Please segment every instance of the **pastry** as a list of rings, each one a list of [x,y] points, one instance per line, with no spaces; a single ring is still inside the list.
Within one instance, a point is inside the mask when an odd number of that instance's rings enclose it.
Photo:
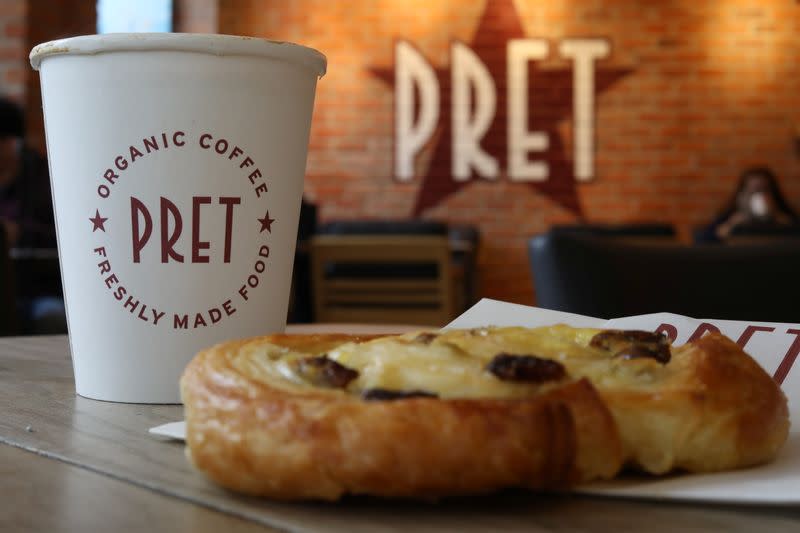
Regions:
[[[625,464],[659,475],[673,470],[712,471],[758,464],[774,457],[789,432],[786,399],[769,376],[733,342],[716,333],[675,349],[662,336],[646,332],[580,329],[559,325],[545,328],[487,328],[373,337],[338,335],[277,335],[224,343],[202,352],[188,365],[181,382],[187,422],[187,450],[194,465],[219,484],[236,491],[283,500],[335,500],[348,493],[385,497],[428,498],[493,491],[504,487],[559,488],[616,475]]]

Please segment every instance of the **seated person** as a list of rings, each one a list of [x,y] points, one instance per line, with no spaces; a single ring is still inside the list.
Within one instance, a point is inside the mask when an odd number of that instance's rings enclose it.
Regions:
[[[24,120],[21,108],[10,100],[0,97],[0,221],[6,234],[7,243],[10,248],[56,248],[56,235],[47,160],[24,144]],[[63,299],[58,289],[45,290],[39,280],[29,278],[28,269],[17,269],[16,276],[18,309],[24,333],[35,332],[39,327],[32,328],[33,323],[55,319],[60,323],[64,321]],[[59,273],[55,267],[52,276],[56,279],[52,285],[58,285]]]
[[[696,234],[696,242],[722,242],[728,239],[734,231],[750,229],[762,231],[772,229],[786,228],[800,223],[800,219],[793,209],[787,203],[781,191],[774,173],[768,167],[755,167],[745,171],[742,175],[735,193],[726,206],[710,225]]]

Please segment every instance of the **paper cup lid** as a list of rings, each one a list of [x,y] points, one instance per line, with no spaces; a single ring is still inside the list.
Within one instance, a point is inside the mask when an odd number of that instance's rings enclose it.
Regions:
[[[327,61],[325,56],[317,50],[296,44],[251,37],[209,34],[153,33],[113,33],[111,34],[79,36],[42,43],[33,48],[30,54],[30,63],[34,69],[38,70],[43,59],[57,55],[92,55],[111,52],[126,51],[180,51],[202,53],[223,56],[263,56],[302,64],[314,70],[317,76],[321,77],[325,74]]]

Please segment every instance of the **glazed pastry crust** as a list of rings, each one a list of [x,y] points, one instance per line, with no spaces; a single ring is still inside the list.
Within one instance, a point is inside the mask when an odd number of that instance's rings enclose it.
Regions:
[[[599,391],[614,415],[624,443],[628,462],[653,474],[661,474],[676,470],[707,472],[741,468],[770,461],[776,456],[788,436],[790,423],[786,397],[771,377],[733,341],[718,333],[713,333],[673,350],[672,360],[667,366],[671,371],[650,386],[632,387],[622,383],[600,386]]]
[[[313,499],[335,500],[347,493],[389,497],[428,498],[486,492],[505,487],[550,488],[614,476],[622,464],[622,448],[612,416],[587,380],[567,380],[526,397],[461,399],[415,398],[393,401],[366,401],[345,391],[296,387],[246,375],[234,363],[240,354],[266,343],[316,355],[344,343],[369,339],[338,335],[274,336],[221,344],[199,354],[188,367],[181,381],[187,424],[187,450],[194,465],[218,484],[236,491],[283,500]]]

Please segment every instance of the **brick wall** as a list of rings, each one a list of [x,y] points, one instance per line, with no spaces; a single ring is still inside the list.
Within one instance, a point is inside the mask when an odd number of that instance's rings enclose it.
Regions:
[[[392,70],[394,39],[409,39],[436,67],[447,67],[449,45],[454,38],[468,43],[501,32],[507,12],[516,10],[526,36],[550,39],[551,46],[564,37],[607,37],[612,43],[612,56],[597,66],[627,73],[596,97],[596,179],[574,187],[585,220],[597,222],[663,221],[675,223],[685,240],[692,227],[707,222],[731,193],[738,173],[749,164],[768,164],[778,172],[792,203],[800,208],[800,161],[792,145],[800,130],[800,5],[793,0],[767,0],[698,2],[690,0],[655,2],[616,0],[584,2],[545,0],[499,1],[505,11],[488,23],[482,37],[474,35],[487,3],[449,0],[329,2],[325,0],[268,1],[220,0],[220,32],[290,40],[318,48],[329,57],[329,73],[319,84],[308,166],[307,195],[320,204],[323,219],[362,217],[402,217],[411,215],[421,179],[401,185],[392,179],[393,88],[372,73],[377,66]],[[545,231],[551,224],[578,221],[578,214],[561,206],[557,191],[544,192],[500,178],[496,183],[478,179],[421,213],[424,218],[478,224],[485,241],[480,257],[482,294],[524,303],[535,301],[525,249],[525,238]],[[571,154],[570,116],[557,125],[566,153]],[[563,68],[563,60],[549,59],[541,67]]]
[[[26,13],[27,7],[24,1],[5,0],[0,3],[0,94],[13,98],[21,102],[25,93],[26,65],[25,57]]]

